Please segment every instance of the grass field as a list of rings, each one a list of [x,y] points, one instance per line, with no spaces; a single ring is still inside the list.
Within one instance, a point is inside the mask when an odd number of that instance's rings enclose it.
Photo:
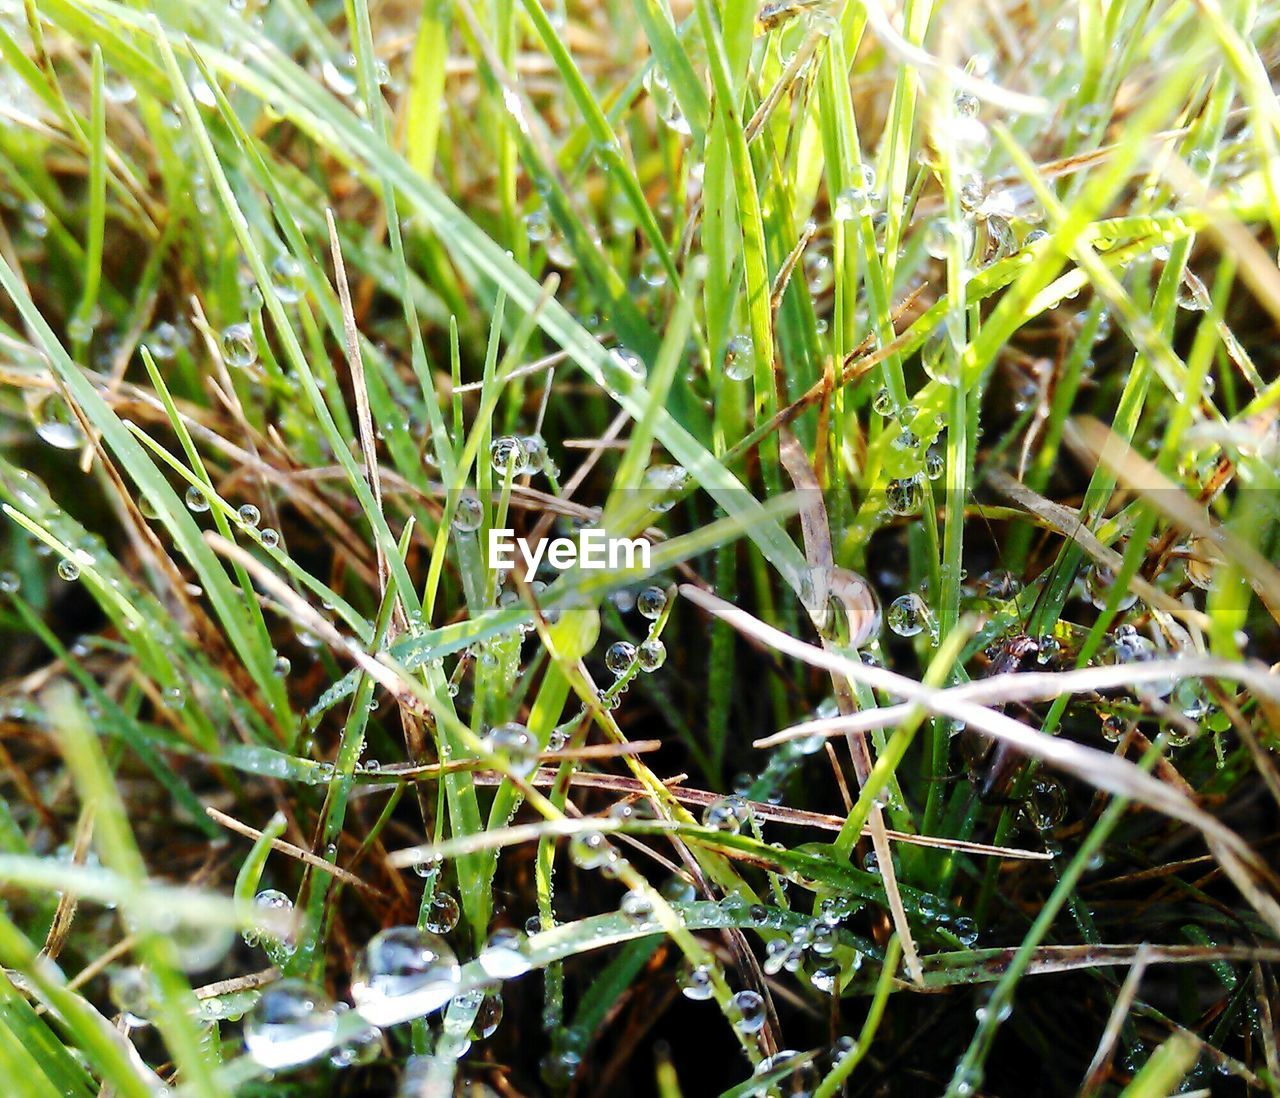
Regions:
[[[4,1096],[775,1096],[1280,1094],[1280,675],[1280,271],[1280,6],[1243,0],[893,0],[0,0],[0,1077]],[[598,536],[644,542],[649,566],[495,568],[490,534],[509,529],[529,547]]]

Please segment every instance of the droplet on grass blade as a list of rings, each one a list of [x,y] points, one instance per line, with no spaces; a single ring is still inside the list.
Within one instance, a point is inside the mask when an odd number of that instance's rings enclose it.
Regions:
[[[327,1052],[333,1044],[339,1017],[324,992],[302,980],[286,979],[266,987],[246,1019],[244,1034],[246,1049],[251,1059],[270,1070],[295,1067],[313,1060]]]
[[[442,938],[412,926],[387,928],[374,936],[357,959],[352,975],[352,994],[357,1013],[376,1026],[393,1025],[432,1013],[447,1004],[456,993],[460,980],[460,970],[455,954]]]

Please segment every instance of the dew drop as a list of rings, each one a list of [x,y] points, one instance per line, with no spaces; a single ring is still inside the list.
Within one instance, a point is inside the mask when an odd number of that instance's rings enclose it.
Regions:
[[[411,926],[387,928],[373,937],[359,956],[353,969],[351,991],[357,1012],[374,1026],[388,1026],[426,1015],[445,1006],[456,993],[460,980],[460,970],[455,954],[440,937]]]
[[[186,506],[194,513],[206,513],[210,508],[209,500],[202,489],[195,485],[189,485],[184,494]]]
[[[528,457],[519,437],[512,435],[503,435],[494,439],[490,446],[490,459],[493,470],[502,477],[523,475],[528,469]]]
[[[621,677],[629,670],[637,655],[636,646],[626,641],[619,641],[610,645],[606,651],[604,659],[607,669],[616,677]]]
[[[750,819],[751,811],[749,803],[742,797],[735,794],[720,799],[707,806],[702,815],[702,825],[708,828],[733,834],[738,833],[746,822]]]
[[[641,671],[649,673],[656,671],[664,664],[666,657],[666,648],[662,641],[655,639],[650,639],[643,642],[637,650],[637,663]]]
[[[528,972],[532,967],[528,956],[526,935],[514,928],[500,928],[492,933],[477,958],[477,962],[486,975],[495,980],[513,979]]]
[[[337,1029],[338,1016],[327,996],[319,989],[304,981],[290,978],[268,986],[262,993],[246,1019],[244,1037],[246,1049],[251,1059],[270,1070],[294,1067],[320,1057],[332,1047]]]
[[[685,997],[694,1001],[706,1001],[714,995],[714,986],[711,968],[706,965],[690,965],[686,962],[682,967],[679,979],[681,990]]]
[[[747,989],[740,991],[732,996],[729,1003],[730,1015],[734,1029],[743,1034],[754,1034],[763,1028],[766,1015],[763,998],[756,991]]]
[[[641,590],[636,599],[635,605],[638,612],[645,618],[649,620],[657,620],[661,615],[667,603],[667,597],[665,591],[659,586],[650,586]]]
[[[258,360],[258,351],[252,328],[248,323],[241,322],[231,325],[223,331],[221,338],[221,347],[224,360],[230,366],[243,369],[251,366]]]
[[[512,773],[520,777],[527,777],[537,769],[539,758],[539,748],[537,742],[526,726],[517,722],[508,722],[493,728],[484,739],[486,749],[494,754],[505,758]]]
[[[434,893],[424,920],[425,929],[436,935],[448,934],[457,926],[460,916],[460,908],[457,900],[447,891],[439,890]]]
[[[475,532],[482,524],[484,511],[480,500],[474,495],[463,495],[458,499],[452,522],[453,529],[463,533]]]
[[[27,412],[38,437],[49,445],[62,450],[76,450],[85,443],[85,434],[71,407],[63,396],[55,390],[27,390],[24,397]]]
[[[918,594],[912,592],[898,597],[891,603],[886,616],[887,623],[894,633],[903,637],[917,636],[926,626],[929,616],[928,606]]]
[[[732,381],[744,381],[750,379],[754,372],[754,342],[748,334],[739,334],[730,339],[726,346],[724,358],[725,375]]]

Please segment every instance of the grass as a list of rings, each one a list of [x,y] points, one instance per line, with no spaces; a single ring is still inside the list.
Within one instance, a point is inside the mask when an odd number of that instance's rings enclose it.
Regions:
[[[443,0],[392,2],[29,0],[0,8],[0,881],[0,1048],[9,1094],[592,1095],[1280,1093],[1280,883],[1275,872],[1280,584],[1276,547],[1280,183],[1277,12],[1218,0],[1059,5],[814,2]],[[499,575],[488,563],[490,528],[545,539],[589,526],[650,542],[650,567]],[[440,955],[414,1000],[379,983],[378,956],[411,936]]]

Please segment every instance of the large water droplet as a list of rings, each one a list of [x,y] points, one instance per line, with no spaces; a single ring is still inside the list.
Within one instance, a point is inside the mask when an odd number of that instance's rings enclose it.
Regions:
[[[667,603],[667,597],[665,591],[656,585],[642,589],[636,599],[635,607],[642,616],[650,620],[657,620],[661,615]]]
[[[457,926],[460,916],[460,908],[457,900],[448,892],[439,890],[434,893],[424,920],[425,928],[433,934],[442,935],[450,933]]]
[[[766,1018],[766,1013],[763,999],[758,992],[749,989],[738,992],[731,997],[729,1007],[734,1028],[740,1033],[749,1034],[755,1033],[762,1029]]]
[[[377,1026],[388,1026],[426,1015],[444,1006],[456,993],[460,980],[460,970],[455,954],[441,938],[415,927],[403,926],[386,929],[372,938],[357,960],[353,970],[351,990],[356,1009],[366,1020]]]
[[[928,606],[918,594],[913,592],[898,597],[891,603],[886,618],[889,627],[896,634],[903,637],[917,636],[926,626],[929,616]]]
[[[505,758],[512,773],[520,777],[526,777],[537,769],[539,752],[538,744],[526,726],[517,722],[508,722],[492,729],[485,738],[486,748],[492,753]]]
[[[244,322],[231,325],[223,331],[221,338],[221,345],[223,357],[227,365],[237,368],[246,368],[251,366],[257,361],[258,351],[252,328],[249,324]]]
[[[748,334],[739,334],[730,339],[726,346],[724,358],[724,368],[726,376],[731,380],[742,381],[750,379],[754,372],[754,343]]]
[[[527,943],[525,935],[519,930],[512,928],[502,928],[493,932],[478,956],[477,962],[486,975],[496,980],[505,980],[515,978],[529,971],[531,966],[527,953]]]
[[[27,390],[24,395],[26,409],[38,437],[46,443],[58,449],[75,450],[85,443],[85,434],[71,407],[63,396],[55,390]]]
[[[619,641],[610,645],[606,651],[604,659],[607,669],[616,677],[620,677],[628,671],[637,654],[636,646],[626,641]]]
[[[270,1070],[293,1067],[317,1058],[332,1048],[339,1017],[324,992],[302,980],[285,979],[266,988],[246,1019],[244,1037],[247,1052],[254,1061]]]

